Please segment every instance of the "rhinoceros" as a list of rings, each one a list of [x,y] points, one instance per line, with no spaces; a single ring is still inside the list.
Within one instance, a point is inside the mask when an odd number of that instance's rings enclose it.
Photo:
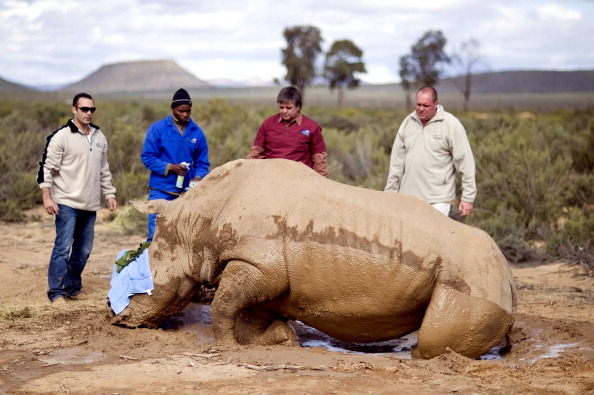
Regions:
[[[418,197],[355,187],[326,179],[302,163],[281,159],[235,160],[215,169],[195,187],[174,201],[158,200],[134,203],[144,213],[158,213],[156,231],[148,252],[154,284],[153,294],[136,294],[122,313],[112,318],[113,325],[156,327],[188,304],[201,285],[217,286],[211,308],[211,318],[216,343],[229,345],[246,344],[297,344],[298,339],[287,321],[296,320],[345,342],[372,342],[394,339],[419,329],[417,343],[411,354],[416,358],[431,358],[452,350],[471,358],[477,358],[502,342],[512,328],[516,306],[515,286],[509,265],[493,240],[484,231],[449,219]]]

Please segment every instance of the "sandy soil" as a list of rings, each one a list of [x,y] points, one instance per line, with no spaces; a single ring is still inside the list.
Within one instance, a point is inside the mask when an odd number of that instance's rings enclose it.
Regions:
[[[106,300],[115,255],[122,249],[137,248],[144,235],[125,235],[106,222],[97,222],[94,251],[82,279],[90,298],[83,301],[71,301],[61,307],[51,306],[46,298],[46,272],[54,235],[53,221],[49,216],[37,211],[38,218],[25,224],[0,224],[0,394],[128,394],[169,393],[266,394],[289,393],[330,394],[356,393],[416,395],[426,393],[491,394],[594,394],[594,279],[583,274],[579,267],[557,264],[513,266],[519,295],[518,315],[512,337],[514,344],[510,353],[501,358],[485,360],[472,360],[453,353],[425,361],[411,360],[409,352],[380,352],[361,354],[331,351],[321,347],[242,347],[230,349],[217,349],[212,346],[213,337],[208,318],[208,306],[191,304],[179,316],[173,317],[168,330],[128,329],[110,325]]]

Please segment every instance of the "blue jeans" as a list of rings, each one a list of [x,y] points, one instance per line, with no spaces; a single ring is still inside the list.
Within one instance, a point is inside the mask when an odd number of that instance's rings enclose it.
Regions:
[[[169,194],[165,192],[153,189],[150,189],[148,198],[149,202],[151,200],[163,199],[168,200],[174,200],[179,196]],[[152,241],[156,225],[156,218],[157,214],[148,214],[148,234],[147,241],[150,242]]]
[[[49,265],[48,274],[48,296],[51,301],[58,297],[70,297],[78,295],[81,291],[82,287],[81,275],[92,250],[93,244],[96,212],[75,209],[58,203],[59,211],[55,218],[56,238]]]

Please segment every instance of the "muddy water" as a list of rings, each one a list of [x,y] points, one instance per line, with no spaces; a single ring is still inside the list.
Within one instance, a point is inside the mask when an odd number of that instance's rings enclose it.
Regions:
[[[298,321],[291,321],[290,325],[295,331],[302,347],[321,347],[334,352],[354,354],[386,354],[401,359],[411,359],[411,349],[416,345],[418,335],[416,331],[400,338],[388,341],[368,343],[346,343],[333,338],[321,332]],[[192,303],[183,310],[181,314],[172,320],[173,328],[192,332],[196,335],[199,344],[208,344],[214,342],[214,336],[210,319],[210,306],[205,304],[198,304]],[[498,351],[500,347],[498,346],[480,358],[491,360],[500,358]]]
[[[94,352],[90,352],[81,347],[74,347],[70,348],[53,350],[45,355],[38,357],[39,360],[45,363],[45,366],[60,365],[82,365],[99,361],[105,358],[104,353]]]
[[[322,332],[297,321],[289,323],[297,334],[302,347],[322,347],[332,352],[352,354],[371,354],[388,356],[400,359],[411,359],[410,351],[417,342],[417,331],[397,339],[383,342],[367,343],[345,343],[328,336]],[[170,330],[184,330],[195,334],[198,344],[207,345],[214,342],[214,336],[210,319],[210,305],[192,303],[177,316],[170,319]],[[101,361],[105,356],[101,353],[90,352],[79,346],[66,349],[53,351],[38,358],[49,366],[59,364],[84,364]],[[579,347],[578,343],[564,344],[558,344],[548,347],[540,336],[542,329],[526,327],[526,323],[519,321],[515,323],[529,334],[529,339],[534,341],[533,350],[542,350],[542,355],[527,361],[534,364],[538,359],[558,357],[567,348]],[[488,353],[481,356],[480,360],[493,360],[502,358],[498,352],[501,345],[495,347]]]
[[[202,304],[190,303],[179,315],[171,320],[172,322],[173,328],[188,331],[195,334],[197,337],[197,342],[200,344],[209,344],[214,342],[214,335],[210,318],[210,305]]]
[[[382,342],[362,343],[346,343],[333,338],[298,321],[290,324],[298,335],[301,346],[306,347],[322,347],[330,351],[355,354],[389,354],[395,358],[406,359],[411,359],[410,353],[417,341],[417,331],[400,338]]]

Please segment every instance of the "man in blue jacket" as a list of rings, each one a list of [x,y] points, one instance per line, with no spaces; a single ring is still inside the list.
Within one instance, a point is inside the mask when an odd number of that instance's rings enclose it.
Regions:
[[[149,200],[161,199],[174,200],[187,189],[203,178],[209,172],[208,145],[202,129],[191,119],[192,101],[186,89],[180,89],[174,94],[171,106],[172,114],[150,126],[147,131],[141,155],[142,162],[151,172],[149,180]],[[148,236],[147,241],[152,241],[155,228],[156,214],[150,214],[148,221]],[[179,176],[183,177],[182,184],[177,182]]]

